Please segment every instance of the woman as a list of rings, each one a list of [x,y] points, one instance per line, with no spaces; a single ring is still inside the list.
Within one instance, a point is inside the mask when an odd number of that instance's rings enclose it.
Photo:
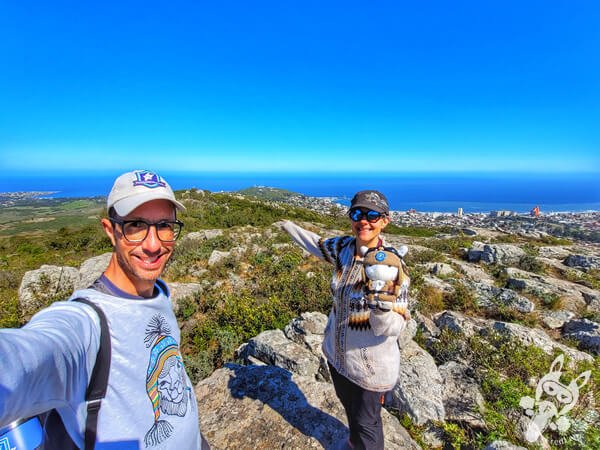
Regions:
[[[333,304],[325,331],[323,351],[327,359],[337,395],[344,407],[348,420],[350,432],[348,446],[354,449],[384,449],[381,413],[383,394],[393,388],[397,380],[400,358],[397,340],[408,318],[396,312],[396,308],[379,308],[378,303],[368,303],[365,299],[363,257],[371,249],[380,249],[385,246],[381,233],[389,222],[389,207],[386,197],[378,191],[367,190],[358,192],[352,199],[349,214],[353,236],[347,236],[325,239],[288,221],[283,226],[295,242],[314,255],[334,265],[331,287]],[[404,281],[400,287],[397,302],[407,303],[408,278],[404,276]]]

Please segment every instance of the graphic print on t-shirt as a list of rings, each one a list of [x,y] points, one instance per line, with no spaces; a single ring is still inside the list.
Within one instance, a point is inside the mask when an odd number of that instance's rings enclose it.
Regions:
[[[170,334],[171,330],[165,318],[161,315],[155,315],[147,325],[145,341],[147,347],[152,347],[146,377],[146,388],[154,413],[154,424],[146,434],[144,440],[146,447],[158,445],[171,435],[173,427],[164,416],[177,416],[182,417],[186,415],[189,401],[191,400],[191,388],[187,385],[184,367],[177,343]]]

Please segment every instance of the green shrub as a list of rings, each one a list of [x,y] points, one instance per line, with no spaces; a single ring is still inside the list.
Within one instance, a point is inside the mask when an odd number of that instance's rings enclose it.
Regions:
[[[521,269],[530,272],[536,273],[540,273],[540,274],[544,272],[544,264],[540,261],[534,256],[527,254],[519,258],[518,267]]]
[[[444,294],[444,301],[445,309],[464,312],[468,311],[475,312],[478,310],[477,302],[473,291],[461,282],[453,282],[454,292]]]
[[[416,308],[422,313],[428,315],[434,314],[445,309],[444,298],[443,292],[431,286],[422,286],[417,293],[417,304]]]

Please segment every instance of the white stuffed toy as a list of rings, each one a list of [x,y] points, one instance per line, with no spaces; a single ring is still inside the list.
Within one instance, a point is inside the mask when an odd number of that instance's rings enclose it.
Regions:
[[[401,246],[398,251],[391,248],[375,248],[367,250],[362,262],[364,266],[365,299],[370,308],[385,311],[392,310],[404,316],[407,321],[411,318],[408,309],[407,292],[409,281],[406,268],[402,258],[407,252],[407,246]]]

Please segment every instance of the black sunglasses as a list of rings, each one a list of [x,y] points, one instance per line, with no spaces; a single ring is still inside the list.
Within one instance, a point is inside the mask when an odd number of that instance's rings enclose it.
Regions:
[[[174,242],[179,236],[184,223],[177,221],[162,221],[155,223],[151,223],[141,219],[129,220],[119,220],[110,218],[110,220],[115,224],[119,224],[121,227],[123,235],[128,242],[137,243],[144,241],[148,234],[150,227],[155,227],[159,240],[163,242]]]
[[[366,219],[370,223],[375,223],[386,215],[377,211],[369,210],[353,209],[349,211],[349,216],[352,221],[357,222]]]

